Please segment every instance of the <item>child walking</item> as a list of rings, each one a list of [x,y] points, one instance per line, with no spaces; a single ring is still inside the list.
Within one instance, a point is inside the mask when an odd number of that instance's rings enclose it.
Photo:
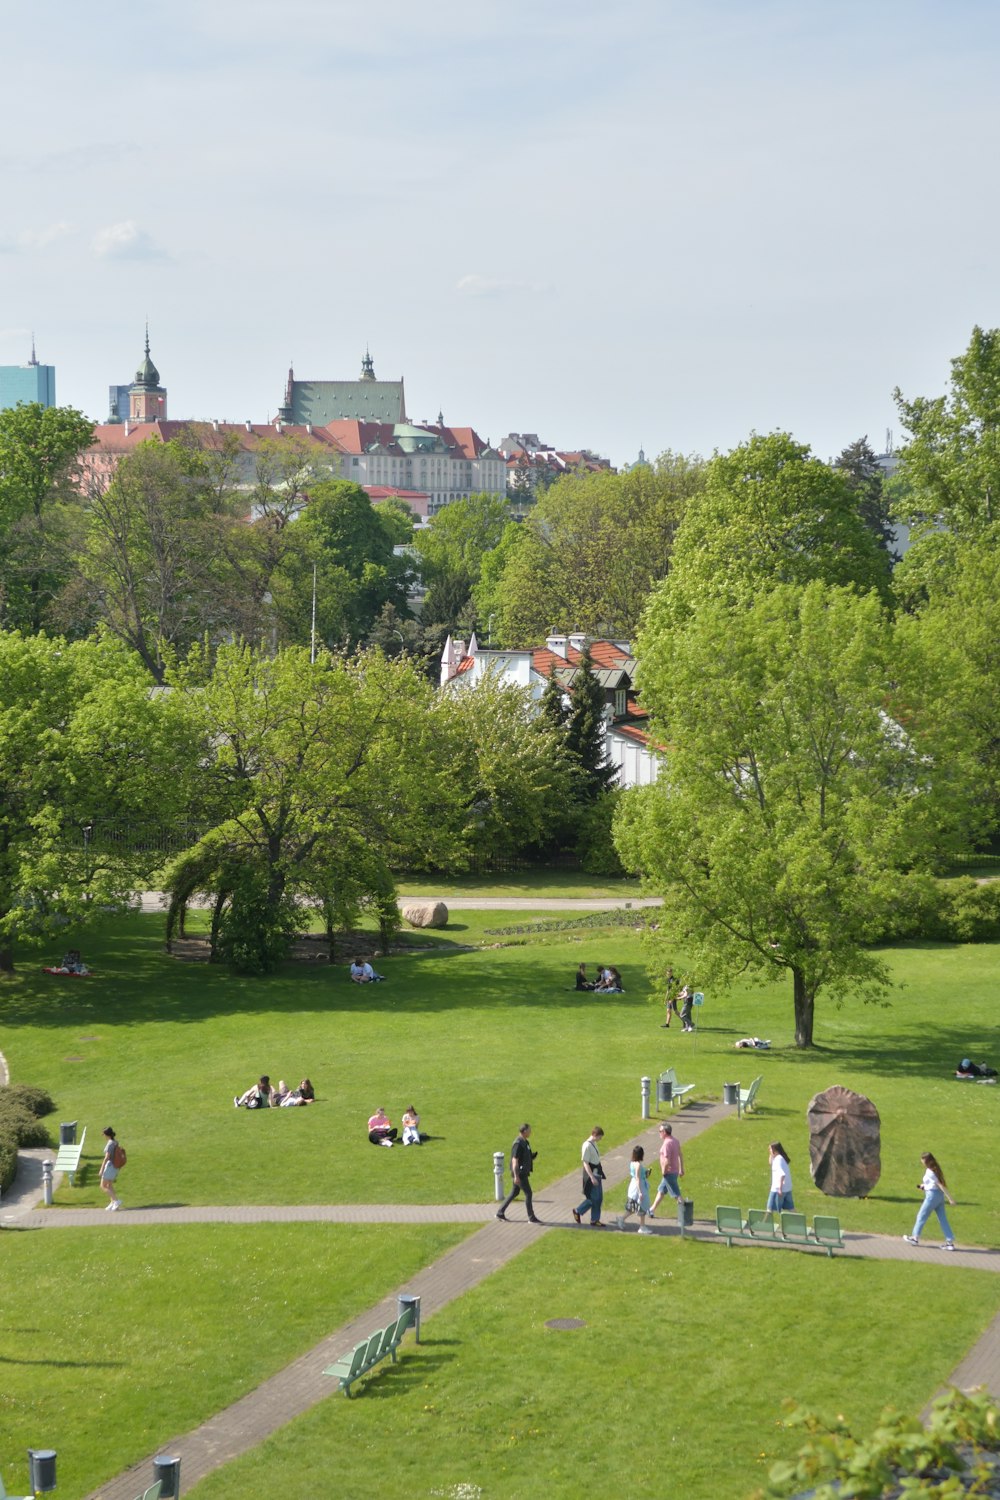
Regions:
[[[628,1188],[625,1214],[617,1216],[616,1224],[619,1229],[624,1229],[626,1217],[632,1213],[637,1213],[640,1220],[639,1234],[651,1235],[653,1231],[646,1225],[646,1218],[650,1208],[649,1189],[649,1170],[644,1164],[644,1150],[642,1146],[636,1146],[633,1150],[629,1169],[630,1177]]]

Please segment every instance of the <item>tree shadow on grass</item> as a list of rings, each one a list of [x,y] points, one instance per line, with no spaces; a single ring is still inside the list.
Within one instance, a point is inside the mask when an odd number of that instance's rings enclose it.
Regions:
[[[604,997],[577,993],[570,986],[578,957],[550,949],[538,948],[529,964],[512,962],[509,951],[475,950],[442,943],[415,954],[382,960],[388,982],[374,986],[351,985],[345,965],[288,964],[268,977],[237,976],[222,966],[178,964],[162,948],[162,922],[154,916],[136,916],[92,935],[91,953],[98,972],[86,986],[54,990],[52,979],[22,960],[18,976],[9,984],[0,983],[0,1016],[8,1026],[56,1027],[82,1033],[74,1042],[101,1037],[101,1027],[152,1022],[197,1022],[220,1016],[258,1012],[280,1018],[316,1012],[398,1017],[401,1012],[427,1014],[473,1009],[518,1012],[555,1009],[579,1016],[585,1024],[597,1024],[609,1007],[633,1010],[648,1005],[649,987],[636,965],[626,993]],[[441,962],[462,956],[468,963]]]

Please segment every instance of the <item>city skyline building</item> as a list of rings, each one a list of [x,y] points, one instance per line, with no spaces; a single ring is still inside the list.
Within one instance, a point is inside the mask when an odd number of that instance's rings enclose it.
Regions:
[[[24,366],[0,366],[0,410],[12,408],[20,404],[38,403],[44,407],[56,406],[55,366],[38,363],[36,355],[34,335],[32,334],[31,357]]]

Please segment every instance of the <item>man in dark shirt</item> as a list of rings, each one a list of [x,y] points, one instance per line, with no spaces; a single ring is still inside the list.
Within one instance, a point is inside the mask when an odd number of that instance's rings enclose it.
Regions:
[[[531,1132],[530,1124],[525,1123],[520,1128],[511,1148],[511,1172],[513,1184],[512,1189],[496,1214],[497,1220],[506,1221],[506,1210],[517,1196],[523,1192],[529,1221],[533,1223],[540,1222],[534,1214],[530,1181],[530,1176],[536,1153],[531,1150],[529,1143]]]

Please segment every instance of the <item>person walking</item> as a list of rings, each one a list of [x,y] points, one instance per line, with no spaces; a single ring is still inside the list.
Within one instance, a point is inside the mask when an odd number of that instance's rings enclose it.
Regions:
[[[121,1168],[125,1163],[125,1152],[116,1139],[116,1133],[113,1127],[109,1126],[102,1131],[106,1141],[100,1172],[100,1187],[110,1199],[105,1211],[119,1211],[122,1205],[117,1193],[117,1179]]]
[[[578,1225],[582,1223],[582,1216],[589,1209],[591,1217],[590,1227],[603,1228],[600,1215],[602,1206],[604,1173],[601,1163],[599,1145],[604,1133],[600,1126],[595,1126],[590,1135],[582,1144],[581,1157],[583,1176],[582,1190],[584,1197],[578,1208],[572,1210],[572,1216]]]
[[[694,991],[692,985],[686,982],[680,991],[678,997],[680,1004],[680,1019],[684,1033],[695,1031],[692,1009],[694,997]]]
[[[955,1251],[954,1237],[944,1207],[945,1201],[954,1206],[955,1201],[948,1191],[943,1171],[932,1153],[925,1152],[920,1155],[925,1169],[923,1177],[919,1185],[924,1193],[924,1200],[918,1212],[912,1233],[902,1238],[910,1244],[918,1245],[923,1228],[932,1213],[936,1214],[944,1236],[944,1250]]]
[[[650,1172],[644,1163],[644,1148],[638,1144],[633,1150],[629,1168],[630,1180],[628,1185],[625,1214],[617,1217],[617,1227],[624,1230],[626,1217],[632,1213],[638,1214],[640,1221],[639,1234],[650,1234],[654,1232],[645,1224],[650,1207],[648,1181]]]
[[[771,1169],[771,1186],[766,1207],[768,1212],[794,1211],[792,1184],[788,1154],[780,1142],[775,1141],[769,1144],[769,1158]]]
[[[661,1023],[661,1029],[669,1029],[673,1015],[679,1015],[677,1000],[677,985],[672,967],[668,967],[665,977],[665,989],[664,1000],[666,1015],[665,1023]]]
[[[498,1220],[506,1223],[506,1211],[517,1196],[523,1192],[529,1222],[536,1223],[542,1222],[534,1215],[530,1176],[537,1153],[530,1148],[531,1125],[525,1122],[520,1128],[511,1148],[511,1165],[512,1189],[496,1214]]]
[[[651,1207],[649,1217],[655,1218],[656,1210],[664,1196],[668,1195],[677,1201],[682,1197],[678,1179],[684,1175],[683,1157],[679,1142],[673,1137],[672,1126],[669,1122],[661,1122],[659,1126],[660,1143],[659,1158],[661,1174],[661,1181]]]

